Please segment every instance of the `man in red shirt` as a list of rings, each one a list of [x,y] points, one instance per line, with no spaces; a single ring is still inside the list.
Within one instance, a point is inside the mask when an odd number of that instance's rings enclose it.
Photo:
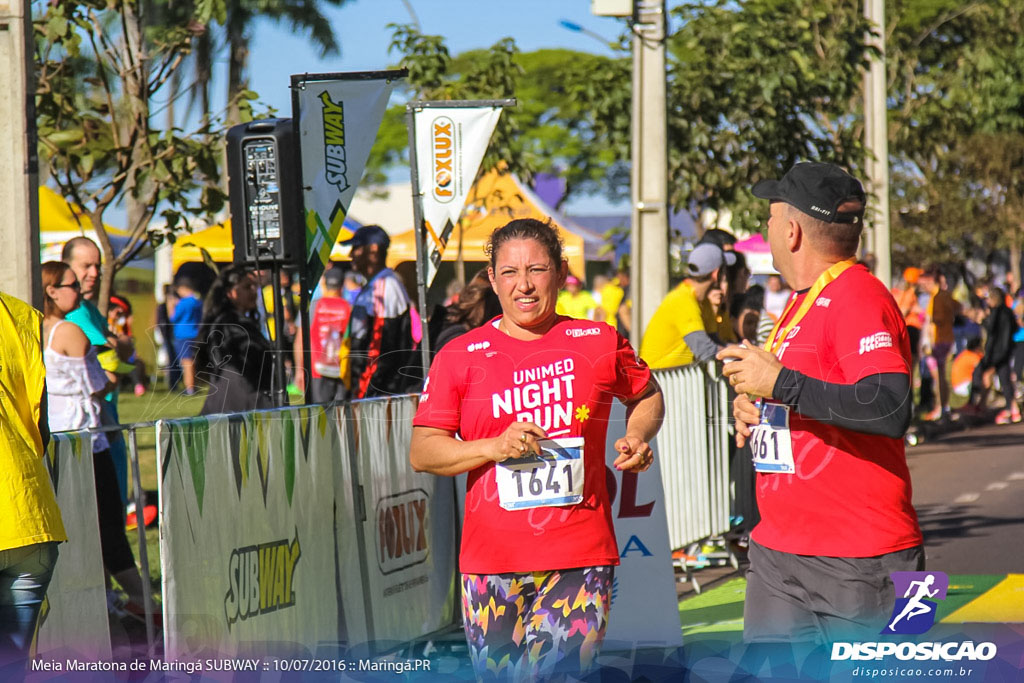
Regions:
[[[893,604],[892,571],[921,571],[924,567],[922,536],[911,500],[911,484],[902,441],[910,420],[909,341],[904,318],[887,288],[856,260],[866,198],[859,181],[832,164],[800,163],[779,180],[762,181],[753,188],[754,195],[771,201],[767,233],[775,267],[797,292],[780,317],[763,350],[750,343],[720,351],[719,359],[734,359],[723,370],[738,395],[734,402],[738,445],[750,441],[757,473],[757,497],[762,519],[751,535],[743,636],[749,642],[829,641],[878,637]]]
[[[327,270],[324,275],[324,294],[314,305],[310,324],[311,346],[311,368],[312,372],[311,395],[313,403],[326,403],[347,399],[347,389],[341,377],[341,354],[344,336],[351,313],[351,305],[341,296],[344,277],[342,269],[336,266]]]

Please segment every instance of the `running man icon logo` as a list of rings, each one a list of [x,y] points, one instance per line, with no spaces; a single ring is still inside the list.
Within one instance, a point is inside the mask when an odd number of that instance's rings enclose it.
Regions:
[[[949,582],[948,576],[942,572],[892,572],[896,598],[892,614],[887,625],[880,633],[887,634],[923,634],[933,626],[937,609],[937,600],[945,600]]]

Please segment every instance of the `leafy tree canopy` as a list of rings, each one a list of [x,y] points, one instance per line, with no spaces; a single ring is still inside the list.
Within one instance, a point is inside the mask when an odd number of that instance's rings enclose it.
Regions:
[[[174,239],[175,232],[187,228],[187,218],[220,212],[226,196],[218,187],[220,158],[216,147],[209,145],[210,135],[221,132],[215,119],[206,119],[197,131],[186,132],[174,127],[160,129],[155,123],[153,104],[180,70],[197,31],[223,14],[224,6],[214,0],[193,6],[189,21],[177,21],[167,25],[149,25],[142,14],[148,7],[134,0],[55,0],[42,7],[34,20],[37,75],[36,106],[40,156],[45,172],[67,200],[81,208],[97,232],[105,264],[98,303],[104,309],[114,275],[146,245]],[[127,205],[129,219],[127,244],[116,253],[104,226],[104,215],[111,205]],[[151,223],[158,209],[167,225],[156,229]],[[248,118],[252,118],[248,105],[256,94],[248,92],[242,100]]]

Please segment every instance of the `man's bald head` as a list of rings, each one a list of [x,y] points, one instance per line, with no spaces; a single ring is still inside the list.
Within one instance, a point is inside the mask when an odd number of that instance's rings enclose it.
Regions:
[[[73,238],[65,243],[62,252],[62,260],[69,265],[74,272],[80,283],[82,297],[92,300],[97,294],[102,265],[101,253],[97,245],[89,238],[81,236]]]

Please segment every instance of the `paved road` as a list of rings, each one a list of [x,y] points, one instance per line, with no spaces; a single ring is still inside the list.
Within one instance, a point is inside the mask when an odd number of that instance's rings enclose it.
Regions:
[[[960,574],[989,574],[1024,573],[1024,424],[998,426],[992,425],[945,435],[906,450],[914,488],[914,502],[924,534],[929,569]]]

